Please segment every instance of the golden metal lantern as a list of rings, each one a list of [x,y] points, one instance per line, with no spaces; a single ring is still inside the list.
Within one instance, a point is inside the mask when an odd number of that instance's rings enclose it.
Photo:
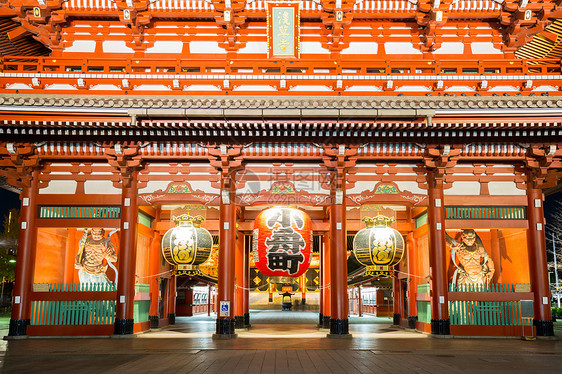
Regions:
[[[391,267],[399,263],[402,259],[405,247],[402,235],[396,230],[388,226],[395,220],[391,218],[381,215],[374,217],[366,217],[361,220],[367,225],[355,235],[353,243],[353,251],[356,258],[360,263],[366,266],[366,276],[387,277],[392,276]]]
[[[176,275],[193,275],[199,273],[197,266],[207,261],[210,256],[213,242],[211,234],[205,229],[201,227],[201,222],[205,219],[201,216],[192,217],[186,214],[171,218],[176,226],[166,232],[162,240],[162,252],[167,262],[176,266]]]

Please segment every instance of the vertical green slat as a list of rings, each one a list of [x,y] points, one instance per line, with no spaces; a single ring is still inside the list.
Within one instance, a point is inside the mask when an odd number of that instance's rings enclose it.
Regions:
[[[37,324],[36,321],[36,313],[37,301],[32,301],[32,306],[31,321],[31,325],[33,325]]]
[[[54,307],[54,302],[52,301],[48,301],[47,305],[46,316],[46,324],[48,325],[52,325],[53,317],[52,315]]]
[[[37,326],[42,324],[41,316],[41,312],[43,307],[43,301],[37,301],[36,310],[36,317],[35,317]]]
[[[40,313],[40,317],[39,317],[41,326],[42,325],[45,324],[45,318],[44,314],[45,310],[45,302],[47,301],[41,301]]]

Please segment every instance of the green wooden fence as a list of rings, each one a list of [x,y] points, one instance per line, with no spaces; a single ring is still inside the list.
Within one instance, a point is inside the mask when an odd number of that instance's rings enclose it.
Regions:
[[[445,219],[453,220],[457,219],[494,220],[526,220],[526,207],[522,206],[445,206]]]
[[[515,325],[520,326],[522,323],[528,327],[531,323],[530,319],[522,319],[520,312],[520,300],[506,301],[488,301],[466,300],[456,300],[454,301],[449,301],[449,307],[450,321],[451,325]],[[514,284],[465,285],[457,285],[451,284],[449,288],[449,292],[478,293],[512,293],[516,297]]]
[[[42,293],[41,300],[32,300],[31,325],[103,325],[114,324],[115,312],[115,297],[103,300],[95,298],[97,300],[87,300],[83,298],[89,294],[86,293],[107,292],[116,292],[116,286],[113,284],[106,284],[52,283],[40,285],[44,287],[34,287]]]
[[[85,218],[116,219],[120,219],[120,211],[121,207],[116,205],[100,206],[102,205],[54,205],[50,206],[44,205],[39,205],[39,218],[46,219],[62,219],[60,218],[68,219]]]

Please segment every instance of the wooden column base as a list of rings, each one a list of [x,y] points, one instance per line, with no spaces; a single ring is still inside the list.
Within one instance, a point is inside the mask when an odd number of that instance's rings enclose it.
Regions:
[[[533,320],[533,324],[536,328],[536,336],[554,336],[554,333],[553,324],[552,320],[548,321],[540,320]]]
[[[115,318],[115,327],[114,334],[117,335],[124,335],[133,334],[134,330],[134,319],[121,319],[117,318],[116,320]]]
[[[408,319],[408,328],[412,329],[416,329],[416,323],[418,320],[418,316],[409,316]]]
[[[431,334],[440,335],[450,335],[450,320],[448,319],[432,319],[431,322]]]
[[[150,326],[151,330],[153,328],[159,328],[159,317],[157,316],[149,316]]]
[[[331,319],[330,316],[323,316],[323,328],[328,329],[330,329],[330,323]]]
[[[25,320],[10,320],[9,329],[9,336],[20,336],[27,335],[27,327],[30,323],[30,322],[29,318]]]
[[[232,338],[236,337],[235,330],[235,320],[231,318],[226,319],[216,319],[216,332],[213,336],[213,338]]]
[[[175,323],[176,314],[175,313],[172,313],[168,314],[169,323],[170,325],[174,325]]]
[[[319,313],[319,321],[317,325],[318,328],[323,328],[323,314],[321,313]]]
[[[245,317],[243,316],[235,316],[234,320],[235,322],[235,329],[241,329],[245,328]]]
[[[349,335],[349,323],[348,319],[330,319],[330,334],[328,335]]]

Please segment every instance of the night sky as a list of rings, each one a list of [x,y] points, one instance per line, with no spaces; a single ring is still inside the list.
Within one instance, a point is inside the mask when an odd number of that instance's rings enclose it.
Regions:
[[[3,227],[4,217],[10,209],[15,208],[20,208],[20,204],[19,195],[10,191],[0,188],[0,231],[3,231]]]

